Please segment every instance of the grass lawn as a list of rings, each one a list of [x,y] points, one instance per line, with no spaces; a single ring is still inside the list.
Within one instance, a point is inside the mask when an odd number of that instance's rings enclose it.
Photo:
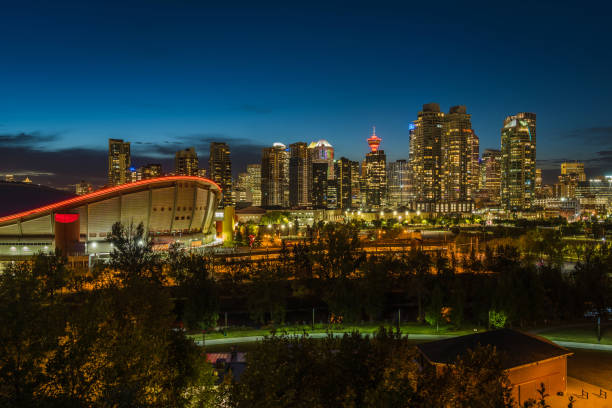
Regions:
[[[276,334],[285,333],[290,335],[294,334],[311,333],[324,333],[328,332],[339,333],[348,333],[354,331],[358,331],[361,333],[372,333],[379,329],[383,323],[375,324],[351,325],[316,325],[314,330],[309,326],[284,326],[276,328]],[[410,323],[405,323],[401,325],[402,333],[410,334],[453,335],[460,335],[473,333],[473,329],[469,329],[457,330],[450,326],[441,327],[437,330],[433,327],[424,324]],[[221,332],[214,332],[206,333],[206,339],[215,339],[258,336],[270,335],[273,329],[272,327],[258,329],[250,328],[229,328],[226,336]],[[188,333],[188,336],[200,340],[203,334],[200,333]],[[388,324],[384,327],[390,327]]]
[[[570,376],[589,383],[612,390],[612,352],[595,350],[571,349],[574,355],[568,358],[568,376]]]
[[[600,342],[597,341],[597,335],[595,326],[587,325],[589,326],[567,328],[553,329],[540,332],[539,335],[553,341],[581,342],[582,343],[595,343],[612,345],[612,326],[608,325],[602,327],[602,337]]]

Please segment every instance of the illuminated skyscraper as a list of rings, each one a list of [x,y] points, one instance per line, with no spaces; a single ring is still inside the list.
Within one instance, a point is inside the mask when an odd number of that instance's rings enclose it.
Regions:
[[[561,173],[557,180],[559,180],[558,187],[559,197],[574,198],[576,197],[576,188],[579,182],[586,182],[586,175],[584,171],[584,163],[570,162],[565,162],[561,164]]]
[[[384,150],[378,150],[381,140],[375,133],[375,129],[373,129],[373,133],[368,142],[371,151],[366,154],[366,175],[365,179],[366,195],[366,207],[369,209],[379,209],[384,207],[386,203],[387,181],[386,156]]]
[[[247,195],[247,199],[251,199],[250,200],[253,206],[261,206],[261,164],[247,164],[247,175],[248,175],[246,183]]]
[[[288,170],[289,155],[285,145],[281,143],[274,143],[272,147],[264,148],[263,150],[261,168],[261,196],[262,206],[267,207],[288,207],[288,192],[289,188],[288,183],[289,178],[288,176],[289,168]]]
[[[480,174],[480,182],[479,189],[486,194],[487,201],[494,204],[500,204],[501,178],[501,166],[502,156],[500,150],[490,149],[486,149],[482,155]]]
[[[502,206],[508,210],[522,210],[531,208],[535,190],[536,164],[536,114],[523,112],[506,118],[501,132],[501,148],[502,160],[501,183],[501,198]]]
[[[410,143],[410,165],[414,182],[413,187],[418,209],[429,211],[433,210],[433,204],[440,201],[441,195],[440,181],[441,161],[441,141],[444,122],[444,113],[440,112],[440,106],[436,103],[430,103],[424,105],[412,127]]]
[[[406,205],[409,200],[409,192],[410,186],[409,173],[409,163],[405,160],[398,160],[388,164],[387,178],[388,182],[388,202],[390,206],[395,207]]]
[[[344,209],[348,209],[352,207],[352,195],[351,191],[352,181],[352,170],[351,161],[345,157],[341,157],[339,160],[335,161],[336,190],[337,194],[337,208]]]
[[[362,208],[361,185],[362,178],[361,175],[361,164],[357,161],[350,161],[351,171],[351,208]]]
[[[328,188],[328,167],[326,162],[322,161],[312,162],[312,205],[314,209],[323,209],[327,208],[328,202],[327,198]]]
[[[293,208],[307,208],[310,204],[311,177],[310,172],[311,167],[310,152],[306,143],[302,142],[290,144],[289,149],[289,205]]]
[[[190,147],[190,148],[182,150],[176,152],[175,157],[175,174],[178,175],[196,176],[198,174],[199,164],[197,154],[194,147]]]
[[[222,142],[210,142],[209,169],[209,178],[215,182],[221,187],[223,195],[222,199],[219,205],[221,207],[229,206],[233,205],[233,200],[231,192],[232,188],[232,173],[230,149],[226,143]]]
[[[312,142],[307,146],[310,151],[311,162],[326,162],[328,165],[328,179],[334,179],[334,149],[328,141],[324,140],[320,140],[316,142]]]
[[[130,167],[131,163],[130,150],[130,143],[119,139],[109,139],[108,170],[108,182],[109,186],[114,186],[124,184],[130,181]]]
[[[472,202],[474,193],[478,187],[478,177],[479,141],[471,127],[471,115],[467,113],[465,106],[452,106],[444,119],[440,146],[441,158],[440,175],[441,205],[437,207],[439,212],[464,212],[472,210]]]

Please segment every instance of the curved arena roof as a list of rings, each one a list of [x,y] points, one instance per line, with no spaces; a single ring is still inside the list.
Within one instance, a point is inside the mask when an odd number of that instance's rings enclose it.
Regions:
[[[119,221],[125,224],[143,222],[149,232],[161,234],[177,232],[185,233],[194,232],[205,232],[209,230],[221,195],[221,188],[214,182],[208,179],[192,176],[169,176],[130,183],[103,189],[84,195],[60,201],[36,208],[0,217],[0,236],[49,236],[54,234],[54,224],[57,214],[68,213],[77,214],[80,222],[80,235],[87,240],[104,240],[111,230],[112,224]]]

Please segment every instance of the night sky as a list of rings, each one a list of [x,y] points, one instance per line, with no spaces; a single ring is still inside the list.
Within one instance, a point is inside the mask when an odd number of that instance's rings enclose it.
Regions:
[[[303,2],[303,6],[226,2],[215,5],[196,1],[151,1],[3,2],[0,14],[0,173],[29,174],[35,182],[64,186],[84,178],[99,185],[105,182],[108,137],[132,141],[132,161],[135,166],[158,161],[170,172],[174,151],[195,145],[202,163],[207,163],[209,141],[227,141],[232,149],[235,172],[260,159],[261,147],[277,141],[285,143],[326,139],[336,148],[336,155],[360,160],[368,150],[366,140],[374,124],[390,160],[408,157],[408,126],[424,103],[438,102],[445,112],[451,105],[466,105],[482,148],[499,148],[503,117],[523,110],[538,114],[538,159],[549,182],[553,180],[561,160],[582,160],[591,176],[612,172],[612,26],[608,2],[539,2],[406,2]]]

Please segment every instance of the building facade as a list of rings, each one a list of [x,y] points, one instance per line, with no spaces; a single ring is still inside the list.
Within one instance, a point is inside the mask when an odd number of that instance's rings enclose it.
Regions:
[[[303,142],[298,142],[290,145],[289,150],[289,206],[292,208],[307,208],[310,206],[311,184],[311,164],[310,151],[307,144]]]
[[[175,154],[175,175],[181,175],[196,176],[198,175],[199,163],[197,155],[194,146],[186,149],[177,151]]]
[[[448,203],[469,202],[473,200],[474,194],[478,187],[478,177],[479,141],[471,126],[471,115],[467,113],[466,106],[452,106],[444,119],[444,124],[441,139],[441,163],[440,176],[441,200]]]
[[[535,193],[536,161],[536,114],[523,112],[506,118],[501,132],[501,151],[502,155],[501,186],[501,201],[503,208],[510,211],[525,210],[530,209]]]
[[[219,185],[223,191],[223,196],[219,207],[229,206],[233,205],[233,200],[231,192],[232,188],[232,171],[231,156],[229,146],[223,142],[210,142],[209,169],[209,178]]]
[[[281,143],[274,143],[272,147],[264,148],[262,153],[261,174],[261,205],[264,207],[280,207],[285,208],[288,206],[289,188],[289,171],[288,167],[289,159],[289,154],[285,145]]]
[[[398,207],[407,205],[410,199],[410,178],[409,163],[405,160],[401,159],[394,162],[390,162],[388,165],[387,177],[388,183],[388,202],[391,207]]]
[[[479,189],[486,194],[486,198],[488,202],[497,205],[500,203],[501,197],[501,166],[502,156],[500,150],[492,149],[486,149],[482,155],[480,174],[480,182]]]
[[[329,168],[326,162],[322,161],[312,162],[312,207],[315,209],[326,209],[328,204],[328,200],[327,196],[328,192],[328,170]]]
[[[352,193],[351,189],[352,185],[352,162],[348,159],[342,156],[339,160],[335,161],[335,171],[337,195],[337,208],[342,209],[348,209],[352,208]]]
[[[423,106],[412,126],[410,144],[410,165],[414,182],[413,187],[418,209],[430,210],[433,203],[440,201],[441,195],[440,181],[441,177],[441,141],[444,123],[444,114],[437,103],[430,103]]]
[[[119,139],[109,139],[108,168],[108,186],[116,186],[130,182],[131,177],[130,174],[131,159],[130,150],[130,143]]]
[[[558,179],[558,197],[572,198],[576,198],[576,189],[579,182],[586,182],[586,175],[584,169],[584,163],[570,162],[565,162],[561,164],[561,173]]]

